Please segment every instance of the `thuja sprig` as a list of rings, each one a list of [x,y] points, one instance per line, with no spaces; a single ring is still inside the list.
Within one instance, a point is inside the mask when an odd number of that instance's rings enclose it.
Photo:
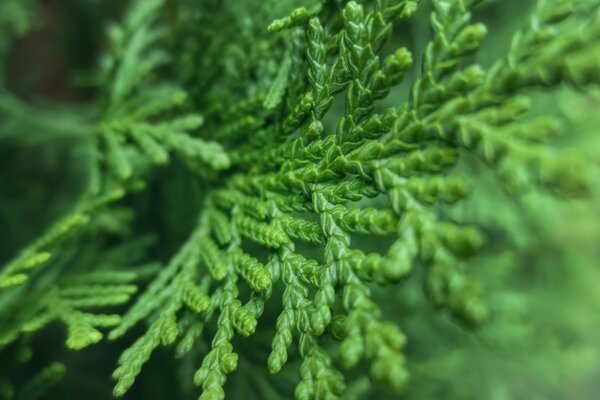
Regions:
[[[147,333],[122,355],[119,367],[113,375],[118,381],[114,394],[122,396],[133,383],[142,366],[156,347],[173,343],[179,335],[178,321],[183,321],[178,316],[193,313],[204,317],[201,325],[207,324],[217,308],[221,312],[217,322],[218,329],[212,344],[212,348],[195,375],[194,382],[204,387],[204,398],[221,398],[223,394],[221,387],[227,374],[236,368],[237,356],[232,350],[231,340],[234,332],[246,336],[253,334],[257,323],[256,319],[262,312],[262,295],[269,292],[272,283],[270,271],[254,258],[232,245],[228,253],[224,255],[210,237],[211,225],[218,229],[222,229],[211,222],[210,213],[204,213],[196,229],[188,241],[153,282],[109,336],[116,339],[141,320],[157,312]],[[236,283],[240,279],[257,295],[243,305],[238,298],[239,294]],[[191,348],[196,335],[186,335],[178,346],[178,352],[182,354]],[[234,243],[239,243],[239,234],[235,230],[229,238]],[[196,284],[199,266],[204,272],[205,278]],[[219,287],[209,292],[212,282],[223,282]],[[200,325],[195,325],[194,330],[202,329]],[[213,207],[208,203],[207,210]]]
[[[300,383],[295,394],[300,398],[340,397],[344,387],[342,376],[325,349],[319,343],[319,337],[329,333],[334,316],[338,322],[335,336],[343,338],[343,365],[350,369],[362,359],[370,360],[373,379],[398,390],[408,378],[401,350],[406,339],[394,324],[382,321],[380,308],[370,298],[368,282],[393,283],[407,275],[416,257],[455,261],[455,256],[441,250],[430,256],[421,249],[423,241],[436,239],[440,248],[446,244],[452,249],[460,247],[456,235],[436,234],[450,222],[440,222],[428,205],[440,201],[453,202],[467,195],[463,181],[443,179],[440,171],[453,165],[457,155],[448,148],[427,151],[416,146],[398,142],[386,147],[384,141],[401,111],[386,110],[383,115],[374,115],[375,102],[386,95],[390,87],[398,83],[413,61],[407,49],[400,49],[384,60],[378,56],[396,18],[406,18],[414,12],[414,2],[380,2],[372,11],[365,13],[362,6],[350,1],[343,12],[344,22],[341,34],[328,38],[318,19],[307,20],[307,53],[310,90],[299,101],[311,106],[310,118],[301,123],[299,137],[275,150],[271,159],[255,158],[249,174],[235,174],[226,188],[214,192],[192,239],[204,244],[206,273],[211,274],[215,265],[229,263],[229,272],[215,282],[223,302],[211,353],[206,356],[194,380],[204,388],[202,398],[223,398],[222,386],[228,373],[237,367],[237,357],[231,344],[233,334],[249,335],[255,330],[256,321],[237,300],[236,276],[240,276],[254,293],[269,296],[271,285],[284,282],[284,311],[278,319],[269,368],[275,374],[287,360],[287,352],[297,334],[300,354],[303,359]],[[470,281],[457,287],[448,285],[457,280],[444,276],[437,281],[442,287],[435,304],[449,307],[468,322],[480,323],[486,312],[479,300],[462,294],[480,294]],[[399,237],[388,255],[366,254],[350,246],[351,232],[385,235],[397,232]],[[126,351],[116,377],[120,380],[115,393],[122,394],[123,379],[139,372],[139,362],[129,373],[128,360],[145,360],[159,341],[162,317],[158,317],[140,343],[148,343],[141,358]],[[346,90],[346,112],[334,135],[324,135],[321,120],[331,106],[334,95]],[[275,252],[267,269],[239,248],[239,238],[251,240]],[[389,194],[392,205],[390,209],[362,209],[345,206],[346,201],[376,196],[380,193]],[[293,239],[323,244],[325,262],[321,265],[295,252]],[[392,155],[410,153],[403,165],[398,158],[393,168],[408,177],[415,171],[440,174],[403,179],[382,166],[392,166]],[[319,222],[303,221],[286,213],[294,209],[313,213]],[[327,40],[337,41],[341,49],[330,64],[326,53]],[[171,293],[178,280],[173,275],[156,281]],[[147,296],[173,302],[176,296],[158,295],[152,288]],[[338,316],[336,292],[342,288],[342,311]],[[278,75],[273,91],[282,91]],[[155,303],[143,298],[139,307]],[[188,265],[201,265],[199,257]],[[458,267],[453,267],[454,274],[460,274]],[[194,239],[202,231],[203,239]]]
[[[123,188],[113,186],[103,195],[93,198],[84,195],[74,207],[72,211],[55,223],[40,237],[24,249],[0,271],[0,290],[24,284],[28,279],[29,274],[38,270],[52,261],[53,254],[55,250],[59,251],[62,245],[72,239],[77,239],[77,233],[86,228],[90,223],[92,215],[107,204],[123,197],[124,193]]]
[[[135,171],[136,167],[143,170],[144,158],[157,165],[168,163],[170,151],[177,152],[192,168],[223,169],[228,167],[230,161],[219,144],[194,137],[188,133],[203,125],[203,116],[193,113],[172,116],[167,113],[184,104],[187,96],[183,90],[167,85],[154,85],[147,80],[168,61],[169,57],[160,44],[165,34],[164,27],[157,23],[157,14],[162,6],[162,0],[153,0],[148,2],[134,2],[124,23],[112,25],[109,31],[113,49],[103,60],[103,77],[108,86],[107,105],[96,132],[102,162],[108,175],[115,174],[117,179],[124,180],[137,177],[141,174]],[[157,122],[157,117],[163,117]]]
[[[107,90],[101,119],[94,131],[98,161],[94,193],[105,193],[107,187],[119,187],[123,194],[157,165],[167,163],[174,152],[196,173],[204,191],[202,205],[192,231],[122,317],[89,313],[83,309],[122,304],[136,291],[131,284],[112,280],[109,285],[81,281],[73,286],[57,284],[10,338],[59,318],[68,328],[67,346],[78,349],[101,340],[100,328],[111,326],[108,338],[116,341],[140,323],[148,327],[119,358],[113,394],[121,397],[129,390],[156,348],[173,345],[181,358],[205,342],[209,344],[190,379],[202,389],[201,400],[225,399],[224,384],[244,356],[235,337],[250,337],[268,322],[260,320],[267,303],[279,308],[271,330],[271,350],[264,367],[272,374],[280,374],[292,356],[299,359],[298,383],[294,392],[297,399],[333,399],[345,396],[345,371],[365,364],[374,383],[398,392],[410,379],[404,349],[408,338],[372,296],[373,289],[401,290],[403,281],[418,268],[424,268],[423,292],[435,309],[445,311],[465,327],[478,328],[492,316],[481,284],[468,273],[470,262],[486,241],[476,227],[450,218],[442,209],[460,202],[474,191],[457,166],[472,154],[497,171],[505,187],[515,192],[534,184],[565,196],[583,194],[589,184],[579,156],[553,152],[546,142],[562,128],[553,117],[530,118],[525,89],[569,84],[581,89],[600,81],[598,4],[540,1],[528,26],[517,33],[508,54],[487,69],[470,63],[488,33],[484,24],[472,22],[472,12],[482,0],[431,0],[432,38],[418,61],[405,46],[386,50],[396,24],[415,15],[416,0],[324,1],[312,9],[300,8],[266,26],[248,43],[235,29],[254,32],[238,14],[227,14],[225,27],[204,53],[189,36],[185,42],[205,57],[200,63],[215,82],[201,76],[189,97],[175,86],[155,84],[170,57],[162,43],[166,31],[159,21],[163,1],[134,2],[125,21],[110,30],[113,52],[106,58],[103,72]],[[42,238],[0,274],[0,287],[22,283],[26,269],[47,262],[48,248],[61,242]],[[380,102],[419,65],[406,102],[383,108]],[[360,235],[382,238],[389,248],[375,252],[361,245]],[[189,53],[178,60],[185,69],[178,78],[191,87],[194,75]],[[336,120],[332,112],[336,101],[343,101],[343,114]],[[177,114],[185,100],[192,111]],[[222,55],[215,48],[231,39]],[[214,71],[223,66],[222,78]]]
[[[371,6],[347,2],[340,17],[332,18],[327,6],[313,12],[302,8],[270,25],[271,32],[295,29],[305,30],[305,47],[291,46],[291,54],[282,59],[264,103],[268,110],[283,107],[288,111],[269,125],[270,119],[257,118],[248,105],[253,97],[238,102],[227,115],[241,122],[206,134],[226,139],[235,173],[210,195],[210,205],[204,209],[211,226],[203,245],[208,278],[235,303],[234,278],[213,276],[210,265],[243,262],[228,269],[244,279],[255,294],[267,287],[258,278],[270,271],[272,287],[283,287],[283,310],[278,318],[268,365],[272,374],[280,371],[288,359],[290,347],[296,342],[302,359],[301,380],[295,393],[298,398],[334,398],[343,395],[344,384],[336,363],[321,342],[325,336],[341,340],[340,366],[351,369],[362,360],[370,361],[372,378],[384,385],[399,390],[408,378],[402,349],[406,338],[394,324],[385,321],[377,304],[370,297],[370,283],[398,284],[419,264],[426,266],[425,293],[435,307],[448,310],[456,319],[469,326],[478,327],[490,317],[480,285],[466,273],[467,262],[485,242],[476,228],[443,218],[438,211],[440,204],[453,204],[467,197],[471,189],[462,177],[452,173],[464,151],[475,151],[487,162],[516,172],[522,170],[536,181],[568,193],[579,184],[577,175],[551,174],[552,168],[534,158],[515,166],[522,154],[502,146],[500,139],[516,147],[520,141],[540,142],[555,125],[547,120],[526,120],[514,87],[504,93],[493,86],[501,84],[494,78],[504,67],[495,66],[489,71],[466,62],[478,49],[486,35],[485,25],[470,22],[470,13],[481,1],[433,1],[432,26],[434,34],[423,55],[423,71],[414,82],[408,103],[380,111],[376,103],[402,81],[414,62],[410,51],[401,47],[385,58],[380,55],[396,20],[412,16],[416,1],[377,1]],[[255,322],[241,329],[226,306],[217,324],[219,330],[195,380],[204,387],[203,398],[223,398],[222,384],[238,362],[230,341],[237,330],[243,336],[254,330]],[[353,233],[396,237],[386,254],[368,253],[351,244]],[[272,250],[266,270],[245,267],[261,264],[239,248],[238,237]],[[327,132],[322,121],[338,93],[345,93],[345,111],[333,132]],[[296,240],[321,246],[324,260],[321,264],[295,251]],[[385,196],[389,202],[380,208],[347,204]],[[275,131],[287,138],[283,144],[267,142]],[[295,73],[308,79],[305,88],[289,78]],[[293,63],[299,50],[305,52],[305,65]],[[476,130],[478,120],[490,125],[488,134]],[[223,120],[223,116],[207,116],[209,127]],[[542,155],[542,144],[528,153]],[[508,188],[514,188],[512,179],[505,179]],[[260,303],[268,299],[270,288],[261,299]]]
[[[67,335],[66,344],[68,348],[78,350],[100,341],[103,336],[101,329],[113,326],[120,322],[120,314],[104,314],[95,311],[121,305],[129,301],[130,297],[137,291],[137,287],[133,282],[137,276],[134,272],[115,271],[108,270],[101,273],[97,272],[72,276],[57,283],[49,289],[36,290],[30,289],[30,298],[26,307],[22,307],[11,315],[3,316],[3,320],[7,325],[0,330],[0,346],[4,346],[13,342],[19,338],[39,331],[56,320],[67,327]]]
[[[171,151],[177,152],[195,170],[223,169],[229,165],[229,160],[219,144],[192,137],[187,132],[198,128],[203,122],[202,116],[194,113],[174,116],[155,122],[157,117],[162,116],[171,109],[182,105],[187,97],[184,91],[168,86],[153,87],[144,82],[152,72],[164,64],[167,56],[158,43],[165,31],[156,24],[156,13],[163,2],[159,1],[134,3],[125,21],[121,25],[115,24],[109,29],[113,50],[103,61],[102,73],[109,86],[104,114],[94,131],[98,148],[94,150],[96,157],[92,164],[92,178],[88,189],[74,206],[72,211],[54,224],[47,232],[26,248],[0,272],[0,289],[23,284],[27,279],[27,271],[48,263],[52,255],[51,249],[58,246],[80,227],[88,223],[96,210],[123,197],[126,192],[140,187],[140,176],[147,170],[145,159],[155,164],[167,163]]]

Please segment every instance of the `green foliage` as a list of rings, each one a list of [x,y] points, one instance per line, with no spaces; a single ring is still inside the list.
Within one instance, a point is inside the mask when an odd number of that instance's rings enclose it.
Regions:
[[[66,327],[66,348],[80,350],[109,338],[123,349],[114,372],[114,397],[128,393],[160,347],[173,347],[185,380],[196,384],[201,400],[248,397],[243,388],[249,386],[257,398],[286,398],[292,395],[301,400],[396,396],[411,398],[517,398],[528,390],[511,386],[515,375],[480,356],[486,346],[499,350],[491,357],[527,359],[529,349],[541,360],[561,353],[562,326],[555,322],[531,350],[522,344],[536,342],[545,319],[527,325],[527,316],[556,312],[572,323],[585,345],[563,358],[583,377],[594,369],[587,334],[594,325],[569,316],[566,308],[521,270],[535,258],[538,274],[550,274],[539,266],[559,262],[543,252],[552,248],[566,263],[575,253],[557,245],[549,219],[567,198],[596,196],[597,168],[591,151],[561,147],[562,133],[583,126],[581,118],[560,118],[555,105],[544,109],[542,97],[565,91],[559,99],[596,99],[592,88],[600,82],[600,8],[596,1],[538,1],[524,27],[514,33],[506,54],[484,63],[477,56],[489,33],[477,14],[492,6],[481,0],[432,0],[314,1],[296,9],[294,1],[245,2],[133,0],[119,23],[106,23],[108,41],[97,72],[97,102],[93,111],[78,119],[67,112],[26,120],[27,112],[36,109],[0,87],[0,111],[8,123],[0,123],[0,141],[17,127],[37,126],[43,137],[84,137],[86,185],[68,212],[0,268],[0,350],[20,345],[55,321]],[[565,275],[564,294],[582,287],[582,304],[591,304],[584,277],[599,278],[588,266],[595,253],[588,249],[572,267],[557,266]],[[63,364],[51,364],[14,398],[34,398],[64,373]],[[432,38],[421,48],[413,48],[408,32],[416,32],[429,21]],[[483,364],[474,376],[459,371],[472,362]],[[446,380],[459,388],[446,391],[430,382]],[[543,369],[532,380],[546,381],[552,373]],[[160,247],[143,235],[149,230],[160,238]],[[0,392],[11,399],[8,379]],[[244,382],[236,391],[231,378]]]

